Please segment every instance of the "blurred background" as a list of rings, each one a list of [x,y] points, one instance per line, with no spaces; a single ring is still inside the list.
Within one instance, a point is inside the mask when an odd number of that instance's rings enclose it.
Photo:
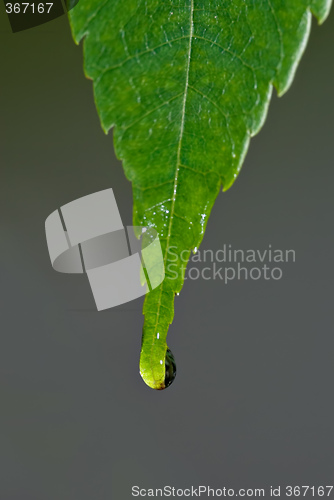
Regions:
[[[0,414],[0,500],[85,500],[130,499],[132,484],[145,488],[169,485],[182,488],[200,484],[213,487],[248,488],[293,485],[328,485],[334,482],[334,401],[333,262],[334,106],[334,11],[321,28],[314,21],[310,41],[290,91],[282,98],[273,97],[267,121],[259,135],[254,138],[240,176],[232,189],[217,198],[201,248],[215,251],[229,244],[238,249],[295,249],[297,262],[285,265],[282,280],[234,281],[227,285],[219,280],[187,280],[180,296],[176,298],[175,318],[169,334],[169,344],[176,358],[178,372],[175,383],[166,391],[152,391],[145,386],[138,373],[142,323],[142,299],[97,313],[86,276],[57,274],[51,267],[44,234],[44,220],[55,208],[80,197],[112,186],[125,225],[132,222],[132,190],[113,151],[112,134],[103,134],[94,104],[91,81],[85,80],[82,67],[82,48],[74,45],[65,16],[33,29],[12,34],[2,3],[0,11],[1,61],[1,189]]]

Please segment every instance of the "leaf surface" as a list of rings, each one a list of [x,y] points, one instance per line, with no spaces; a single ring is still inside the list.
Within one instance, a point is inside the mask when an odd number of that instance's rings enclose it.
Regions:
[[[312,13],[322,22],[328,14],[331,2],[326,0],[81,0],[69,15],[74,38],[77,43],[84,37],[84,60],[86,77],[93,79],[96,105],[105,133],[113,127],[116,154],[122,160],[126,176],[132,182],[134,201],[134,225],[154,227],[159,233],[165,265],[165,278],[161,285],[146,296],[144,307],[145,318],[140,366],[142,377],[151,388],[165,388],[166,335],[174,314],[174,297],[182,288],[186,264],[191,252],[201,243],[210,211],[221,188],[228,189],[237,177],[247,150],[250,138],[258,132],[264,122],[273,87],[282,95],[290,85],[310,32]]]

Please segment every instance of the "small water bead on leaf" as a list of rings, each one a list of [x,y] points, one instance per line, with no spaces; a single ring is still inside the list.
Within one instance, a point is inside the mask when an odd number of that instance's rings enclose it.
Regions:
[[[165,382],[165,388],[169,387],[173,382],[175,380],[176,374],[176,365],[174,357],[170,349],[167,348],[165,360],[165,379],[164,384]]]

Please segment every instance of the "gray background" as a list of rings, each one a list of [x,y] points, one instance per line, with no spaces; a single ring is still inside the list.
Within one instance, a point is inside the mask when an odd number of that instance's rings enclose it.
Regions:
[[[175,355],[178,369],[177,380],[166,392],[151,391],[141,381],[138,369],[142,322],[142,299],[97,314],[86,277],[58,274],[51,269],[44,234],[44,220],[58,206],[90,193],[113,187],[124,224],[131,224],[132,201],[131,187],[113,153],[112,135],[103,135],[93,101],[91,82],[83,78],[82,49],[74,45],[65,17],[35,29],[12,35],[1,3],[1,197],[0,476],[0,500],[84,500],[131,499],[130,486],[157,487],[169,484],[179,487],[202,484],[239,488],[276,486],[334,484],[334,452],[333,217],[334,19],[333,13],[321,29],[314,23],[310,42],[290,92],[280,100],[274,97],[265,127],[252,142],[243,170],[233,189],[217,198],[201,248],[219,249],[225,243],[240,249],[295,248],[298,261],[285,266],[282,281],[236,281],[226,286],[221,281],[187,281],[176,303],[175,319],[169,334],[169,343]]]

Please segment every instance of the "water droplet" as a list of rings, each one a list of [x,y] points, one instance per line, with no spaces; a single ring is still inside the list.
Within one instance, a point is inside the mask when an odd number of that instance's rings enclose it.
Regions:
[[[164,382],[165,384],[165,388],[169,387],[171,385],[175,378],[176,374],[176,366],[175,362],[174,357],[170,349],[167,349],[166,353],[165,364],[165,378]]]

